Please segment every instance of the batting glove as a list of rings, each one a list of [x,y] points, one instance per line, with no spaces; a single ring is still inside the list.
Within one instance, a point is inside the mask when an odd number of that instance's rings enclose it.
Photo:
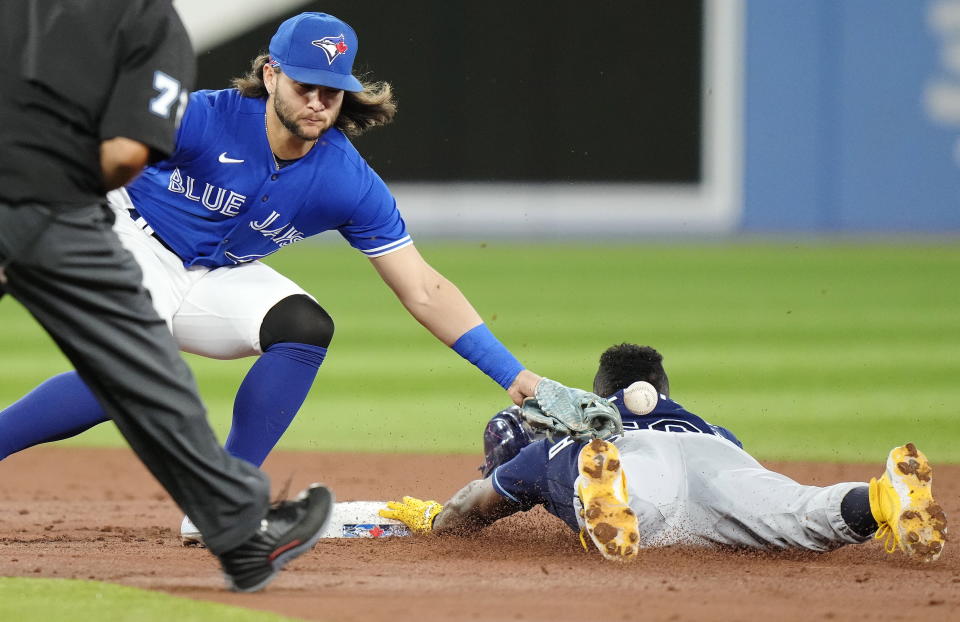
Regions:
[[[431,532],[435,518],[443,509],[443,505],[436,501],[425,501],[408,496],[404,496],[400,502],[389,501],[386,508],[379,510],[378,514],[382,517],[401,521],[415,533],[424,534]]]

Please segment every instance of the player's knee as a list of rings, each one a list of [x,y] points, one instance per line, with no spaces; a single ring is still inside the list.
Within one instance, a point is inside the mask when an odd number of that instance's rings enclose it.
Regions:
[[[334,332],[334,323],[330,315],[317,303],[306,295],[300,294],[284,298],[268,311],[261,326],[260,335],[261,349],[265,351],[272,345],[282,342],[307,344],[327,348],[331,342]]]

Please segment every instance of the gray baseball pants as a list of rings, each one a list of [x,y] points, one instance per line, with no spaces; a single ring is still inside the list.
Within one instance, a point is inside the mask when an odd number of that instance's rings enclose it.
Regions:
[[[672,544],[729,545],[773,550],[799,548],[815,551],[825,551],[870,539],[853,532],[840,515],[841,500],[852,489],[866,484],[859,482],[841,483],[824,487],[803,485],[781,474],[766,469],[748,454],[725,439],[709,434],[640,431],[628,433],[616,441],[627,478],[631,507],[638,513],[642,546],[667,546]]]
[[[191,374],[181,357],[165,323],[157,315],[141,282],[140,269],[112,232],[113,215],[104,204],[55,212],[38,205],[11,206],[0,204],[0,296],[6,291],[22,303],[54,339],[112,419],[135,453],[202,533],[211,552],[219,555],[243,543],[258,527],[269,506],[269,482],[265,474],[243,460],[230,457],[219,444],[208,423]]]

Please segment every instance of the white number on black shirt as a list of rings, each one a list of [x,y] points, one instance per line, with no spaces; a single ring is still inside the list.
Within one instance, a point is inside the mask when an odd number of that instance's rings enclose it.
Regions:
[[[153,114],[165,118],[169,118],[172,107],[174,103],[178,102],[181,85],[179,81],[163,72],[158,70],[154,72],[153,88],[160,93],[150,100],[150,109]]]

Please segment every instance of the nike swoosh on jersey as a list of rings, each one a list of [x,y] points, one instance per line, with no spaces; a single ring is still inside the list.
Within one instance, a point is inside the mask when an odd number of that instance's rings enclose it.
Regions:
[[[227,157],[227,151],[220,154],[218,159],[220,163],[241,163],[245,161],[242,159],[236,159]]]

